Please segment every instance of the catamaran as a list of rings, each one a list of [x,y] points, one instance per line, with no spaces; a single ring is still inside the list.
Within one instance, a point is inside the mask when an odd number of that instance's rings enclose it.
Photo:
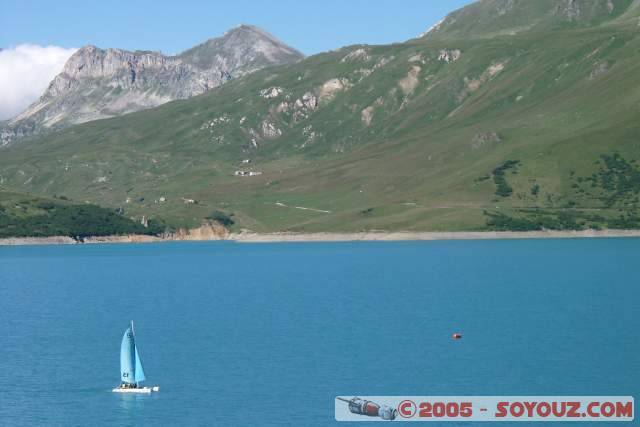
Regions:
[[[121,382],[120,386],[113,389],[112,392],[125,393],[148,393],[160,391],[158,386],[148,387],[143,387],[139,385],[146,379],[144,371],[136,345],[133,321],[131,321],[130,325],[125,332],[122,340],[120,357],[121,377]]]

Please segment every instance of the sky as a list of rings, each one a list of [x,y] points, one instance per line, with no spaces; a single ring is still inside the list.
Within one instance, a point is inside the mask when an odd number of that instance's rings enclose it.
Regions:
[[[77,0],[0,0],[0,48],[4,49],[0,54],[0,120],[12,117],[37,98],[56,74],[60,72],[67,58],[79,47],[89,44],[104,48],[112,47],[133,50],[154,50],[169,54],[176,54],[208,39],[222,35],[225,31],[242,23],[256,25],[268,31],[287,44],[309,55],[353,44],[385,44],[404,41],[416,37],[453,10],[468,4],[471,0],[211,0],[150,1],[140,0],[81,1]]]

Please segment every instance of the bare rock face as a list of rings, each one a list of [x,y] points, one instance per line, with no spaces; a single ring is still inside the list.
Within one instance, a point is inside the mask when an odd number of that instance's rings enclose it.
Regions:
[[[349,88],[351,84],[348,79],[344,78],[334,78],[327,81],[319,88],[318,93],[318,103],[325,103],[331,101],[339,93]]]
[[[579,18],[581,14],[581,8],[579,3],[575,0],[566,0],[564,5],[559,5],[558,7],[561,14],[565,15],[568,20],[571,21],[575,20]]]
[[[267,139],[274,139],[282,135],[282,130],[280,129],[273,123],[268,120],[264,120],[261,124],[262,136]]]
[[[310,92],[306,92],[302,97],[297,99],[294,104],[294,108],[293,117],[294,121],[297,122],[308,118],[311,113],[317,109],[318,105],[318,98],[314,94]]]
[[[419,83],[419,79],[418,78],[421,71],[421,67],[414,65],[409,71],[406,77],[400,80],[398,84],[405,95],[411,95],[415,90]]]
[[[438,60],[443,62],[450,63],[457,61],[461,56],[462,55],[460,50],[456,49],[444,49],[439,52]]]
[[[366,127],[370,126],[373,120],[373,114],[374,108],[373,106],[369,106],[367,107],[361,111],[361,120],[364,124]]]
[[[595,65],[591,73],[590,74],[590,79],[595,79],[605,74],[609,71],[610,67],[609,63],[607,62],[603,62]]]
[[[157,106],[176,99],[185,99],[205,92],[221,85],[227,81],[259,70],[269,66],[296,62],[303,58],[302,54],[287,46],[257,27],[242,25],[226,33],[222,37],[209,40],[176,56],[166,56],[158,52],[140,51],[133,52],[120,49],[100,49],[94,46],[86,46],[78,50],[67,62],[62,72],[56,76],[40,99],[15,118],[0,126],[0,145],[5,145],[24,137],[48,130],[104,118],[112,117]]]
[[[195,241],[224,240],[228,238],[229,232],[225,227],[215,222],[208,221],[203,223],[200,227],[192,229],[180,229],[175,232],[167,234],[162,236],[162,239],[166,240]]]
[[[472,144],[472,148],[477,149],[481,148],[488,144],[493,143],[498,143],[502,141],[499,135],[495,132],[491,131],[492,132],[480,133],[476,134],[473,139]]]

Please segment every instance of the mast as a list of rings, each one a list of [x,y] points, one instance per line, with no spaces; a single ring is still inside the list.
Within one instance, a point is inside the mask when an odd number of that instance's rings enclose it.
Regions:
[[[130,320],[130,324],[131,330],[133,336],[134,348],[134,358],[136,354],[137,356],[137,349],[135,343],[135,337],[134,324],[133,320]],[[134,380],[136,385],[136,389],[138,386],[138,382],[135,378],[135,373],[134,375]],[[138,363],[134,362],[134,365],[137,369],[137,364]]]

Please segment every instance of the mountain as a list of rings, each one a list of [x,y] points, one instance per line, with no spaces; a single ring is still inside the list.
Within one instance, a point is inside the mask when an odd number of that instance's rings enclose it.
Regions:
[[[1,144],[7,144],[11,141],[43,131],[63,128],[70,125],[116,116],[157,106],[176,99],[185,99],[208,91],[226,82],[269,66],[295,62],[303,58],[301,53],[285,45],[269,34],[255,26],[241,25],[228,32],[222,37],[209,40],[176,56],[165,56],[158,52],[142,51],[133,52],[120,49],[100,49],[94,46],[85,46],[72,55],[60,74],[56,76],[40,99],[0,129]]]
[[[47,195],[55,194],[123,210],[128,218],[160,218],[173,227],[196,226],[206,219],[222,218],[235,228],[259,231],[464,230],[512,230],[640,227],[640,93],[636,82],[640,71],[640,35],[634,2],[611,2],[620,9],[612,19],[607,8],[580,25],[556,25],[556,1],[529,17],[540,26],[524,31],[495,34],[494,28],[478,28],[468,33],[443,33],[385,46],[350,46],[244,76],[199,96],[111,119],[91,122],[2,149],[0,157],[0,184],[11,190]],[[472,10],[488,19],[496,13],[495,5],[509,2],[481,1]]]
[[[436,25],[428,30],[423,36],[456,38],[469,37],[487,37],[503,35],[511,35],[523,32],[558,30],[589,27],[619,19],[637,19],[640,15],[640,0],[482,0],[471,4],[448,15]]]

